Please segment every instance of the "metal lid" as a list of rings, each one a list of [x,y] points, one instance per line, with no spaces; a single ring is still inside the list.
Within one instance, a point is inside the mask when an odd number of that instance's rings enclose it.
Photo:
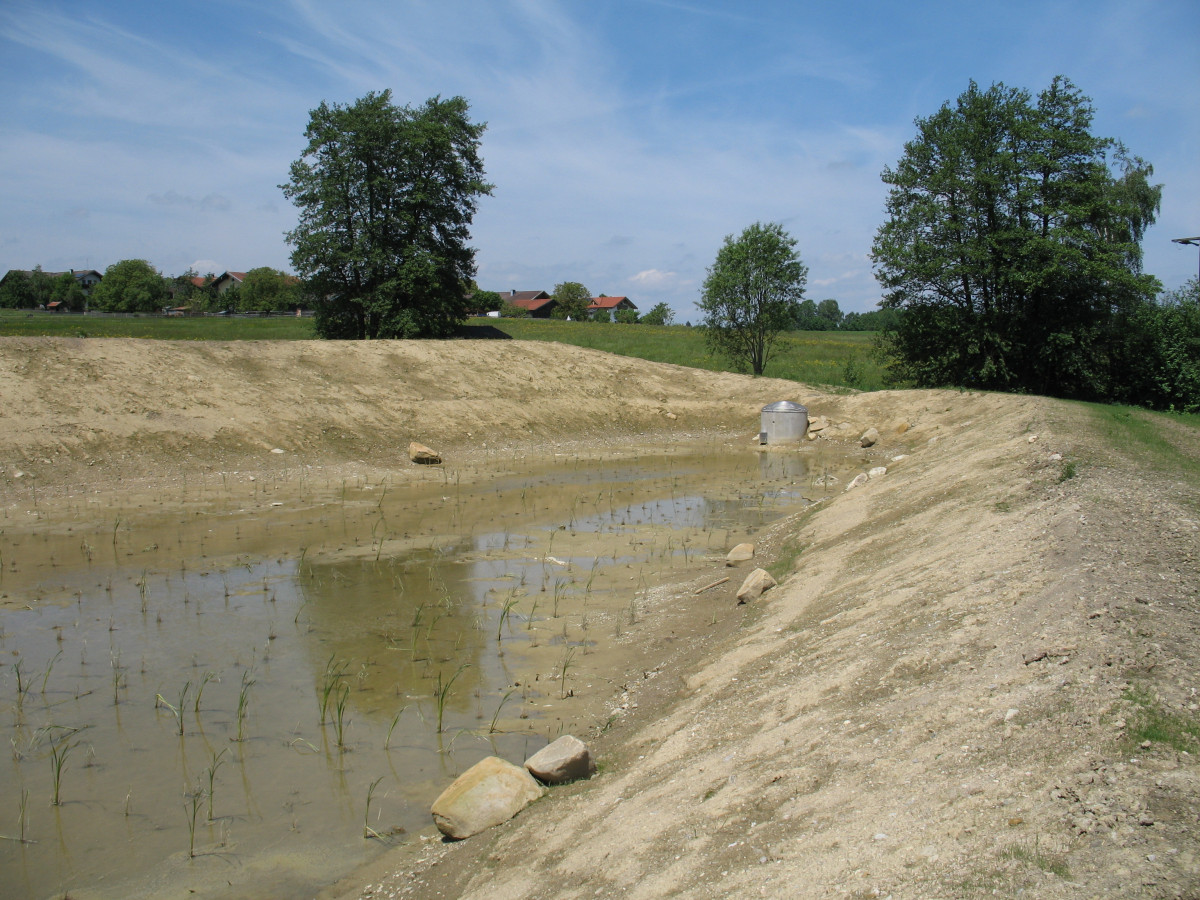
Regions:
[[[763,407],[761,412],[786,412],[807,413],[808,409],[804,406],[790,401],[779,401]]]

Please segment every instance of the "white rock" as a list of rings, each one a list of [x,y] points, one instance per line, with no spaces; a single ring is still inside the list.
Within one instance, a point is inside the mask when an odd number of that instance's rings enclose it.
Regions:
[[[884,476],[888,471],[886,467],[881,466],[879,467],[875,467],[869,470],[867,474],[870,479]]]
[[[869,481],[867,473],[860,473],[849,483],[845,489],[845,491],[849,491]]]

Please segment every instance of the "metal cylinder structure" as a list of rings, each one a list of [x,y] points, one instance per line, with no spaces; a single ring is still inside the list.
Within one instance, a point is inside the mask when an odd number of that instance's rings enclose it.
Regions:
[[[761,417],[760,443],[771,444],[797,443],[805,438],[808,427],[808,411],[805,406],[789,401],[779,401],[763,407]]]

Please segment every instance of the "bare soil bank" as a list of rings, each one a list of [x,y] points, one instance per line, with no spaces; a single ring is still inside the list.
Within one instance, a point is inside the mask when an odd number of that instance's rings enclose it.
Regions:
[[[662,586],[644,615],[665,625],[617,696],[596,699],[602,772],[590,782],[557,789],[507,825],[457,845],[423,834],[327,895],[508,898],[621,896],[918,897],[1200,897],[1200,780],[1194,738],[1200,683],[1197,552],[1200,541],[1200,487],[1187,475],[1121,454],[1080,407],[1037,399],[937,391],[830,396],[789,383],[656,365],[559,345],[522,343],[172,344],[119,340],[0,340],[0,490],[6,530],[25,528],[21,515],[34,501],[51,516],[81,492],[158,492],[189,479],[373,468],[404,471],[409,439],[510,472],[527,455],[571,444],[618,453],[711,434],[749,440],[764,402],[794,398],[837,425],[823,441],[851,448],[868,425],[884,436],[866,460],[889,471],[850,493],[836,493],[773,532],[767,553],[799,553],[784,583],[750,607],[734,607],[735,584],[694,596],[723,569],[699,566],[692,584]],[[723,625],[707,637],[672,642],[668,625],[682,612]],[[1180,453],[1196,458],[1196,433],[1170,434]],[[1182,736],[1171,746],[1142,728],[1155,723]]]

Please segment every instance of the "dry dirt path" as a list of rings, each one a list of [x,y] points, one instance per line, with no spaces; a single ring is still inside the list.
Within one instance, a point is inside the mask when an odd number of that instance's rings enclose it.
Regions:
[[[400,471],[409,439],[506,467],[529,449],[569,443],[624,448],[725,431],[750,437],[763,402],[797,399],[835,424],[823,442],[849,447],[867,425],[884,435],[870,455],[889,472],[852,491],[832,496],[774,530],[767,553],[796,556],[790,576],[758,603],[735,610],[730,590],[693,597],[689,586],[663,585],[653,594],[660,610],[723,618],[726,635],[647,657],[612,700],[612,726],[595,740],[603,771],[589,782],[558,789],[507,825],[457,845],[421,835],[325,896],[530,898],[767,896],[772,897],[1200,897],[1200,781],[1194,736],[1140,746],[1138,729],[1149,721],[1193,729],[1198,720],[1200,487],[1189,474],[1110,446],[1088,409],[1039,399],[933,391],[834,396],[782,382],[661,366],[558,345],[518,343],[200,344],[9,339],[0,343],[0,499],[11,512],[35,497],[49,507],[79,491],[159,489],[202,471],[292,472],[304,467],[372,466]],[[1196,433],[1182,428],[1172,437],[1177,453],[1196,460]]]

